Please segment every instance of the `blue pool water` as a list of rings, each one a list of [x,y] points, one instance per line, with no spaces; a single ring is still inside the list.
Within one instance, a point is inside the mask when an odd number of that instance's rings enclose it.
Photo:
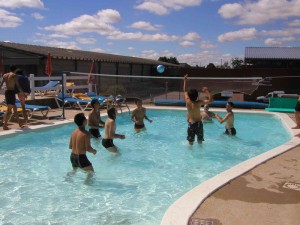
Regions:
[[[189,146],[186,142],[186,128],[185,111],[165,110],[148,110],[148,117],[154,120],[152,124],[146,123],[147,128],[146,132],[134,133],[133,125],[128,116],[119,116],[117,120],[117,132],[126,135],[126,140],[116,139],[115,143],[120,149],[122,155],[117,157],[105,150],[97,141],[93,140],[92,144],[98,151],[97,155],[87,154],[96,172],[94,177],[90,180],[86,180],[86,174],[80,171],[72,177],[65,176],[72,169],[69,160],[70,151],[68,148],[70,132],[76,127],[70,124],[48,129],[44,129],[10,137],[0,137],[0,220],[2,224],[75,224],[140,225],[158,225],[165,211],[172,203],[186,192],[202,182],[239,163],[286,142],[291,138],[277,117],[259,114],[248,114],[236,113],[236,121],[237,137],[223,136],[224,126],[215,122],[204,125],[205,133],[205,142],[201,145]]]

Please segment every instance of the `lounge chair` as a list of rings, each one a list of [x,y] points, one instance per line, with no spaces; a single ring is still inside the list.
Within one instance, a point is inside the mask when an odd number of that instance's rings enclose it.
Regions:
[[[42,86],[35,87],[35,92],[40,95],[44,95],[47,94],[48,91],[55,91],[57,94],[57,92],[61,87],[59,85],[59,81],[49,81],[46,85]]]
[[[89,96],[85,94],[81,93],[74,93],[72,96],[75,98],[83,100],[91,100],[93,99]]]
[[[68,104],[70,107],[74,107],[78,106],[79,107],[81,111],[85,111],[90,105],[91,104],[91,100],[83,100],[72,97],[70,95],[66,95],[58,94],[55,99],[58,106],[60,107],[59,101],[60,102],[64,104],[64,105]]]
[[[110,97],[102,96],[97,96],[95,92],[87,92],[84,94],[88,96],[92,99],[98,99],[99,103],[102,104],[106,101],[108,101],[108,99],[112,99]]]
[[[28,116],[29,120],[33,115],[34,113],[39,112],[45,117],[46,117],[51,109],[49,106],[37,105],[25,104],[25,109],[29,111],[29,118]],[[16,106],[19,108],[21,108],[21,104],[18,99],[17,101],[16,99]]]
[[[4,105],[0,105],[0,110],[2,113],[4,117],[4,113],[8,112],[7,111],[7,106],[3,104]],[[21,108],[17,108],[17,113],[22,116],[23,116],[22,111],[22,109]],[[10,116],[9,120],[10,122],[11,118],[14,116],[13,109],[12,112]],[[28,118],[30,118],[31,115],[29,110],[25,110],[27,111]]]
[[[72,95],[75,89],[75,87],[74,89],[75,85],[74,82],[66,82],[66,92]]]

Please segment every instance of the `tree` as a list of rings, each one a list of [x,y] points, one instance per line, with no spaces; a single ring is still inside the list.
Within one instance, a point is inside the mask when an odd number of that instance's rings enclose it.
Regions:
[[[243,68],[244,64],[244,60],[236,57],[237,58],[232,58],[231,60],[231,64],[233,69],[239,69]]]
[[[175,64],[179,64],[179,63],[176,57],[169,57],[169,58],[165,56],[161,57],[159,57],[158,61],[159,61]]]
[[[209,63],[206,67],[208,69],[215,69],[216,67],[213,63]]]

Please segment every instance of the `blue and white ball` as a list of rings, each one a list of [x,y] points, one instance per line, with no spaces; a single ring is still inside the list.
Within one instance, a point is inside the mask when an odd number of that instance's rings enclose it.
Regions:
[[[157,72],[159,73],[163,73],[165,71],[165,67],[162,65],[158,65],[157,68]]]

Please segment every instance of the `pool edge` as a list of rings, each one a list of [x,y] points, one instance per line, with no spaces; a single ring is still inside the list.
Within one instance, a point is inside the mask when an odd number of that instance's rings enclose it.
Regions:
[[[291,118],[287,114],[277,113],[271,113],[263,111],[251,111],[251,113],[257,113],[276,115],[281,121],[285,127],[292,137],[289,141],[279,146],[259,155],[245,161],[225,171],[202,183],[186,193],[181,197],[174,202],[166,211],[161,221],[161,225],[187,225],[191,217],[198,208],[204,201],[207,198],[217,190],[221,188],[231,181],[237,178],[246,173],[265,162],[294,148],[300,144],[300,139],[293,136],[300,132],[289,128],[295,124]],[[236,113],[240,110],[235,110]]]

